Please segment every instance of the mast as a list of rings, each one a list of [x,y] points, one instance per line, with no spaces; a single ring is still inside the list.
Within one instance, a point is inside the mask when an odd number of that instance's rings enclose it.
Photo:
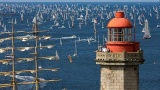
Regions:
[[[72,28],[74,28],[75,27],[74,22],[74,16],[71,16],[70,18],[72,22]]]
[[[8,64],[10,61],[12,64],[11,66],[7,65],[13,69],[8,71],[2,72],[4,71],[0,72],[1,77],[2,76],[12,76],[12,79],[10,83],[8,83],[0,82],[0,88],[4,88],[11,87],[12,89],[13,90],[17,90],[17,85],[21,85],[34,84],[35,86],[35,90],[39,90],[39,83],[46,82],[56,82],[61,80],[59,79],[53,80],[51,79],[47,80],[39,79],[39,71],[57,71],[60,69],[58,68],[38,68],[38,61],[41,60],[47,60],[45,59],[52,60],[59,60],[59,57],[57,52],[56,50],[57,55],[55,56],[42,56],[44,57],[39,56],[38,51],[38,49],[42,48],[46,48],[50,49],[53,48],[54,45],[38,46],[38,42],[40,38],[41,39],[47,40],[51,37],[47,36],[42,36],[42,37],[38,35],[39,33],[40,32],[47,32],[44,30],[42,31],[38,31],[38,26],[36,22],[33,25],[33,31],[31,32],[25,32],[25,31],[22,33],[33,33],[33,36],[15,36],[15,33],[20,33],[20,31],[18,31],[14,32],[14,23],[12,19],[12,32],[6,32],[2,34],[10,34],[11,36],[9,37],[0,39],[1,43],[6,40],[11,40],[12,44],[11,43],[11,47],[6,48],[6,47],[3,48],[2,46],[0,49],[0,53],[4,53],[9,50],[11,51],[11,54],[4,56],[8,58],[2,59],[1,58],[0,63],[4,64]],[[20,62],[24,60],[28,62],[29,61],[35,62],[34,63],[34,69],[28,70],[15,70],[16,65],[15,62],[21,63]],[[27,40],[34,39],[35,41],[35,45],[30,47],[20,46],[15,47],[15,39],[19,39],[23,41],[24,37],[25,38],[27,42]],[[34,77],[34,81],[28,81],[16,82],[18,81],[16,76],[21,73],[25,73],[26,72],[31,73],[35,73],[35,75],[31,75]],[[15,51],[15,50],[24,51],[31,50],[29,49],[33,49],[34,51],[34,52],[30,54],[34,54],[34,56],[33,57],[25,58],[17,58],[14,56],[18,56]]]
[[[35,78],[36,90],[38,90],[39,86],[38,88],[39,83],[38,74],[38,62],[37,57],[38,59],[38,53],[37,49],[38,45],[38,35],[37,22],[34,23],[35,28],[34,26],[34,31],[33,32],[35,33],[33,33],[35,36],[36,37],[35,42],[35,58],[34,56],[35,60],[35,74],[36,74]]]
[[[95,40],[96,42],[96,31],[97,33],[96,25],[97,21],[98,20],[94,19],[93,24],[94,28]]]
[[[100,45],[99,42],[99,35],[98,38],[98,42],[97,40],[98,46],[98,50]]]
[[[136,28],[136,15],[134,13],[134,41],[136,41],[135,36],[136,30],[135,32]]]
[[[13,90],[16,90],[16,86],[15,73],[15,54],[14,41],[14,23],[12,19],[12,51],[11,55],[12,61],[12,75],[13,73],[12,80]]]

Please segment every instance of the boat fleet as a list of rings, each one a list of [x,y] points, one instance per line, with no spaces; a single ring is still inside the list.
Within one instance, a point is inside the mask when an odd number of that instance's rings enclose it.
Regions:
[[[29,53],[33,55],[38,59],[57,60],[61,59],[60,58],[56,49],[56,56],[48,56],[36,57],[37,52],[38,54],[37,48],[41,49],[46,48],[51,49],[55,47],[55,45],[42,45],[45,43],[37,43],[36,46],[28,46],[31,40],[37,42],[40,40],[50,41],[59,40],[59,44],[62,46],[64,45],[63,40],[72,40],[74,43],[74,53],[68,56],[70,62],[74,62],[71,57],[76,57],[80,55],[78,55],[77,42],[88,42],[88,44],[97,43],[99,47],[99,35],[102,39],[104,45],[106,41],[107,43],[107,38],[103,35],[103,36],[98,34],[102,31],[106,31],[105,25],[114,15],[117,10],[121,10],[125,12],[126,17],[130,19],[134,23],[134,27],[138,26],[142,28],[142,32],[144,32],[144,36],[141,36],[145,39],[151,38],[149,22],[154,19],[157,22],[159,21],[159,8],[158,4],[150,7],[150,8],[146,7],[140,3],[136,3],[130,6],[123,4],[111,4],[106,2],[106,3],[95,4],[91,3],[35,3],[1,3],[0,6],[0,36],[3,38],[0,38],[0,43],[6,43],[6,41],[12,41],[12,46],[6,47],[4,46],[0,48],[0,53],[4,53],[11,49],[12,51],[12,55],[11,55],[7,55],[4,57],[10,59],[4,59],[0,60],[0,63],[7,65],[14,57],[12,56],[15,54],[14,49],[16,49],[22,52],[29,51],[32,49],[35,49],[35,52]],[[49,70],[58,71],[58,68],[52,69],[44,69],[43,66],[38,66],[33,70],[27,70],[22,72],[32,72],[37,73],[36,69],[43,70]],[[26,47],[19,46],[15,48],[13,44],[18,42],[13,40],[19,40],[24,43],[28,42]],[[87,36],[87,34],[82,37],[78,32],[84,32],[84,30],[92,33],[91,36]],[[0,88],[11,87],[16,88],[13,84],[1,84]],[[36,60],[32,58],[20,58],[16,61],[24,61],[22,60],[31,61]],[[53,36],[60,33],[64,31],[68,29],[67,33],[62,36]],[[9,72],[1,72],[0,75],[12,75],[13,71]],[[13,83],[17,76],[15,75],[21,72],[20,71],[15,73],[13,80]],[[156,23],[153,25],[159,29],[159,23]],[[36,84],[40,82],[36,75]],[[49,32],[48,35],[44,32]],[[38,29],[45,29],[42,31]],[[18,34],[22,32],[24,34]],[[58,79],[54,81],[59,81]],[[34,81],[30,83],[35,83]],[[13,33],[13,29],[15,30]],[[41,80],[44,81],[46,80]]]
[[[114,15],[115,11],[120,10],[124,11],[127,18],[128,18],[134,22],[137,24],[135,25],[142,25],[144,26],[145,19],[151,18],[156,20],[159,21],[159,9],[158,5],[151,6],[150,8],[144,7],[146,6],[141,5],[141,3],[135,3],[135,5],[131,6],[129,6],[121,4],[117,5],[119,4],[112,5],[112,6],[107,3],[102,5],[86,4],[82,5],[77,3],[78,4],[72,4],[68,3],[62,4],[55,3],[51,4],[35,4],[37,3],[29,4],[24,4],[26,3],[20,4],[16,4],[2,3],[0,6],[1,7],[0,11],[1,15],[0,25],[2,29],[4,30],[0,32],[7,32],[8,30],[7,23],[11,23],[11,21],[14,21],[14,24],[21,23],[28,23],[28,26],[31,22],[35,22],[36,19],[38,25],[43,24],[47,22],[52,22],[48,29],[53,29],[51,30],[58,29],[72,28],[79,27],[76,29],[82,29],[85,27],[86,27],[92,23],[94,30],[95,32],[96,30],[96,28],[99,27],[104,28],[104,24],[111,18],[115,16]],[[158,25],[154,26],[158,28],[159,27],[159,23],[156,24]],[[7,18],[8,22],[3,20],[6,20]],[[148,19],[148,23],[150,20]]]

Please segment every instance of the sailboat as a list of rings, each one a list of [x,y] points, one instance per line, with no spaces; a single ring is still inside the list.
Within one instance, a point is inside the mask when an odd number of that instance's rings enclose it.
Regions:
[[[75,42],[75,50],[73,56],[76,57],[77,55],[77,48],[76,39]]]
[[[41,43],[39,45],[40,49],[43,49]]]
[[[60,44],[62,47],[62,40],[60,38]]]
[[[14,25],[15,24],[17,24],[17,21],[15,17]]]
[[[94,38],[96,42],[96,32],[97,32],[96,25],[97,21],[98,20],[94,19],[93,20],[94,32],[94,36],[95,38]]]
[[[71,28],[70,23],[68,20],[68,27]]]
[[[7,29],[6,28],[6,24],[4,27],[4,31],[5,33]]]
[[[59,56],[57,50],[56,51],[56,60],[59,60]]]
[[[7,38],[10,38],[6,40],[11,40],[11,46],[2,48],[1,46],[1,50],[0,50],[2,54],[6,54],[6,56],[2,59],[0,60],[1,68],[3,68],[0,72],[0,76],[3,77],[7,78],[8,81],[2,82],[0,82],[0,88],[5,89],[17,90],[19,88],[18,86],[24,85],[28,85],[32,84],[32,88],[28,89],[29,90],[36,89],[34,90],[39,90],[41,85],[41,83],[52,82],[56,82],[61,80],[59,79],[53,79],[49,78],[48,80],[43,79],[45,78],[40,78],[39,75],[41,73],[43,73],[39,71],[50,71],[50,72],[54,71],[58,71],[60,69],[58,68],[44,68],[38,63],[42,60],[47,60],[47,59],[51,60],[55,60],[60,59],[56,57],[58,56],[43,56],[43,57],[39,55],[39,48],[38,43],[41,37],[40,38],[39,33],[37,27],[35,28],[34,33],[35,38],[34,39],[35,44],[32,45],[34,46],[27,47],[22,46],[17,46],[17,44],[14,44],[19,42],[16,42],[16,39],[23,39],[21,38],[16,38],[20,36],[16,36],[15,33],[19,33],[14,31],[14,23],[12,20],[12,32],[8,32],[10,33],[8,34],[12,36]],[[24,66],[22,70],[22,68],[19,68],[19,66],[22,62],[23,60],[25,65],[26,66],[31,64],[28,62],[32,62],[33,68],[27,69],[26,70]],[[25,55],[29,57],[22,57],[20,56],[24,56],[23,53],[19,53],[23,55],[18,55],[17,51],[15,50],[23,51],[25,51],[21,49],[24,49],[28,51],[28,50],[33,49],[32,52],[34,53],[29,52],[25,52]],[[12,70],[9,70],[3,67],[3,64],[7,66],[4,67],[7,67],[11,69]],[[46,48],[49,46],[41,46],[41,48]],[[20,76],[22,75],[28,75],[26,76]],[[3,34],[7,34],[9,33],[5,33]],[[5,51],[7,52],[9,53],[5,53]],[[10,52],[10,53],[8,52],[9,50]],[[29,32],[24,32],[27,33]],[[27,76],[30,75],[32,76]],[[30,79],[25,79],[28,78]],[[27,86],[25,87],[28,88]],[[37,23],[33,23],[35,24]],[[34,25],[36,26],[38,25]],[[1,58],[3,58],[2,56]],[[32,67],[31,65],[30,67]]]
[[[22,12],[21,15],[21,22],[23,22],[24,16]]]
[[[104,28],[104,22],[102,20],[102,28]]]
[[[144,34],[143,39],[147,39],[151,38],[149,27],[148,20],[146,18],[144,28],[143,27]]]
[[[74,23],[74,16],[70,16],[70,18],[72,22],[72,28],[76,27],[75,26]]]

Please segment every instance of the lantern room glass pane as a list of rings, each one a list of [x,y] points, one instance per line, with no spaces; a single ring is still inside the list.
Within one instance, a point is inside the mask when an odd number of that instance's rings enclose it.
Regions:
[[[108,31],[108,41],[132,41],[132,28],[109,28]]]

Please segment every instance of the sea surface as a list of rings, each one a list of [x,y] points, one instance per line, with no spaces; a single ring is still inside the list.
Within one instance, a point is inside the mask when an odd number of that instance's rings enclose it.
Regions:
[[[39,31],[48,30],[48,31],[41,33],[40,31],[39,36],[47,35],[52,37],[48,40],[43,40],[45,39],[38,40],[38,46],[41,42],[42,45],[56,45],[52,48],[48,49],[49,48],[38,49],[38,56],[48,56],[55,55],[56,50],[60,58],[58,61],[54,60],[38,60],[38,65],[42,68],[59,68],[59,71],[55,72],[45,71],[41,71],[38,73],[40,80],[55,79],[60,79],[60,82],[47,82],[39,84],[39,90],[63,90],[61,89],[70,90],[100,90],[100,65],[96,65],[95,58],[95,52],[98,48],[98,45],[104,45],[104,38],[107,38],[107,25],[109,21],[114,17],[114,12],[120,10],[124,11],[126,16],[132,23],[135,28],[136,35],[135,41],[140,42],[140,47],[144,52],[144,57],[145,61],[144,64],[140,65],[139,78],[139,90],[160,90],[160,32],[160,28],[157,28],[157,25],[160,24],[159,14],[160,8],[160,4],[157,2],[152,2],[148,3],[143,2],[137,3],[130,2],[126,3],[107,2],[99,3],[84,3],[80,2],[74,3],[69,2],[61,3],[41,3],[17,3],[9,3],[1,2],[0,5],[0,23],[1,21],[0,30],[2,33],[7,31],[11,32],[12,28],[12,24],[9,22],[16,19],[17,23],[14,26],[14,32],[19,31],[32,32],[33,17],[38,16],[43,16],[43,20],[41,17],[41,22],[38,26]],[[20,62],[15,62],[15,70],[34,69],[35,65],[34,61],[24,61]],[[30,81],[34,81],[34,74],[30,73],[23,73],[19,74],[16,74],[16,81],[19,82]],[[35,40],[32,39],[25,42],[21,40],[14,40],[15,47],[27,47],[35,45]],[[144,19],[148,19],[151,37],[150,39],[143,39],[143,34],[142,30],[144,26]],[[33,54],[28,54],[34,52],[34,49],[22,52],[15,50],[15,58],[29,57],[33,57]],[[12,70],[12,63],[4,64],[0,63],[0,72],[8,71]],[[18,85],[18,90],[34,90],[36,85]],[[9,75],[0,77],[0,82],[5,83],[11,83],[12,75]],[[6,40],[0,44],[1,48],[11,47],[11,40]],[[0,58],[4,59],[6,55],[11,54],[11,51],[9,51],[0,54]],[[32,33],[15,33],[15,37],[17,36],[32,35]],[[1,34],[0,37],[1,38],[11,37],[11,34]],[[73,61],[71,64],[68,59],[68,55],[72,56]],[[77,49],[77,56],[75,57],[73,56],[75,49],[75,45]],[[71,26],[71,20],[72,16],[74,19],[74,27]],[[9,87],[0,89],[1,90],[11,90],[11,88]],[[85,20],[86,11],[86,7],[88,10],[88,14]],[[59,26],[54,26],[56,21],[59,23]],[[95,23],[96,29],[96,34],[95,36],[94,24]],[[4,30],[3,23],[6,27],[6,31]],[[101,26],[103,21],[104,27]],[[62,28],[63,24],[66,28]],[[80,17],[81,15],[81,19],[77,19]],[[74,35],[77,38],[73,38]],[[96,22],[93,22],[94,19]],[[21,19],[23,16],[23,20]]]

